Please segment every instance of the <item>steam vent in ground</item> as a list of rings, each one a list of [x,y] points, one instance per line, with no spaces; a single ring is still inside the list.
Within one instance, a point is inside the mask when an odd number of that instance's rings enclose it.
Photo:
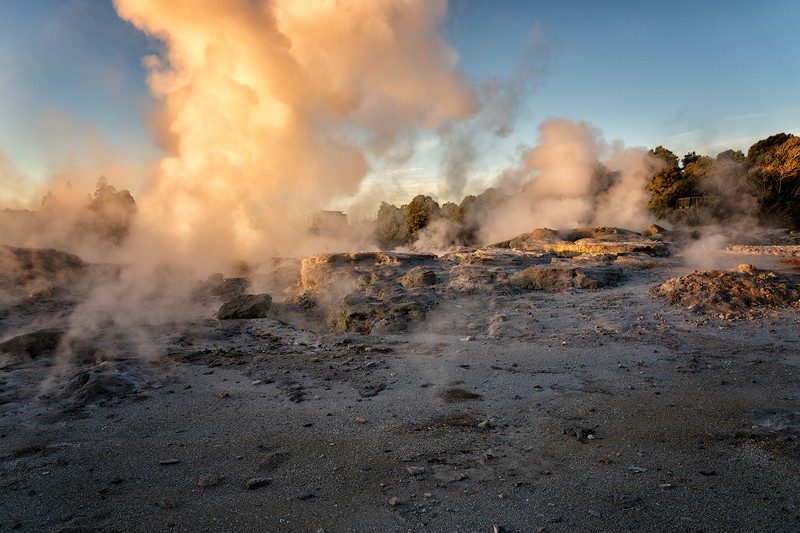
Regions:
[[[187,270],[93,263],[59,250],[0,246],[0,502],[0,529],[23,531],[731,531],[797,531],[800,527],[800,363],[798,348],[800,237],[790,232],[735,234],[669,231],[654,225],[641,232],[612,227],[559,230],[540,228],[485,247],[455,249],[439,254],[371,251],[316,254],[302,259],[280,258],[198,278]],[[308,226],[322,232],[347,222],[342,212],[310,213]]]

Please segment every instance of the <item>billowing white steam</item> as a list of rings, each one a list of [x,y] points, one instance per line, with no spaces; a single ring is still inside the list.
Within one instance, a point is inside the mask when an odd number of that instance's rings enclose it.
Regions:
[[[473,113],[478,102],[456,68],[456,54],[440,37],[448,6],[444,0],[395,1],[391,0],[114,0],[120,16],[165,44],[163,54],[146,58],[151,91],[163,104],[155,120],[165,155],[152,186],[141,196],[139,219],[150,246],[159,245],[162,253],[221,260],[289,250],[297,245],[305,212],[321,208],[330,197],[355,193],[368,170],[369,159],[404,145],[421,128],[435,128],[446,122],[462,120]]]
[[[499,180],[499,186],[512,195],[507,202],[491,213],[483,232],[484,242],[500,240],[539,227],[560,229],[592,225],[620,226],[639,230],[648,224],[646,184],[656,164],[646,150],[612,145],[603,140],[599,132],[586,122],[577,123],[566,119],[555,119],[544,122],[540,127],[541,137],[539,144],[524,153],[519,166],[503,174]],[[597,175],[601,163],[607,171],[604,178]]]

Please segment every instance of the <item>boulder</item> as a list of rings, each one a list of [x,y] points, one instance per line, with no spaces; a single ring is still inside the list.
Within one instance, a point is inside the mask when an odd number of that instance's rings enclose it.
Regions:
[[[665,236],[668,232],[668,230],[660,226],[655,224],[651,224],[651,225],[641,232],[642,236],[649,238],[654,238],[661,237]]]
[[[212,285],[210,292],[212,296],[217,296],[225,300],[230,300],[230,299],[243,294],[250,287],[250,281],[245,278],[226,278]]]
[[[332,331],[358,333],[365,334],[370,332],[375,321],[380,319],[385,313],[388,308],[386,304],[363,294],[354,293],[344,297],[331,305],[328,316],[328,326]]]
[[[401,277],[399,281],[405,288],[422,287],[435,285],[437,280],[434,269],[430,267],[418,266],[410,269],[406,274]]]
[[[15,358],[26,357],[32,359],[52,356],[56,351],[65,333],[63,330],[55,329],[44,329],[16,336],[10,339],[0,343],[0,353],[6,354]]]
[[[221,320],[234,319],[254,319],[267,317],[272,305],[272,299],[270,295],[266,294],[241,294],[230,299],[221,306],[217,313],[217,318]]]
[[[607,286],[617,285],[623,281],[623,273],[621,269],[616,267],[596,268],[585,269],[569,268],[530,267],[511,276],[509,283],[513,286],[528,290],[541,290],[554,292],[565,291],[572,289],[600,289]]]

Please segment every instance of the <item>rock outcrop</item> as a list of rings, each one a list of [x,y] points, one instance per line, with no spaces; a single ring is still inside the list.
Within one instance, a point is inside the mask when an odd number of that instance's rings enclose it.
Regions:
[[[251,319],[264,318],[268,317],[272,304],[272,299],[270,295],[266,294],[241,294],[231,298],[222,305],[217,313],[217,318],[221,320],[238,319]]]

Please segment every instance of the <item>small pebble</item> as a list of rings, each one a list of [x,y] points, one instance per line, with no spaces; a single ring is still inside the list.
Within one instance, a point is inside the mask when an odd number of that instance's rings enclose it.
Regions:
[[[270,482],[270,480],[265,478],[250,478],[245,483],[245,488],[248,490],[255,490],[267,486]]]

